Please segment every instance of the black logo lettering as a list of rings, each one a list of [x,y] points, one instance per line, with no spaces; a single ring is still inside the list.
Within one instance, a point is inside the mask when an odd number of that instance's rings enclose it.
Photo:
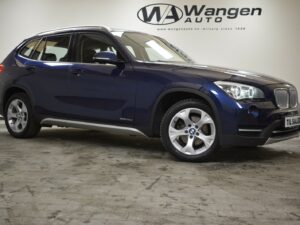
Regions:
[[[183,14],[182,10],[176,6],[169,4],[152,4],[144,7],[139,10],[137,14],[138,18],[143,22],[150,24],[157,25],[165,25],[174,23],[178,21],[182,18]]]
[[[186,15],[189,16],[193,15],[198,16],[200,16],[202,12],[206,6],[204,5],[202,5],[199,9],[197,5],[192,5],[194,6],[190,7],[190,11],[187,5],[184,6],[184,7]]]
[[[208,8],[204,5],[183,5],[184,12],[178,7],[171,4],[160,3],[158,4],[152,4],[142,7],[137,13],[137,17],[143,22],[148,24],[157,25],[165,25],[172,24],[180,20],[184,17],[183,22],[186,23],[219,23],[223,22],[225,18],[232,20],[236,19],[240,16],[244,17],[247,16],[261,16],[262,12],[262,8],[211,8],[213,7]]]

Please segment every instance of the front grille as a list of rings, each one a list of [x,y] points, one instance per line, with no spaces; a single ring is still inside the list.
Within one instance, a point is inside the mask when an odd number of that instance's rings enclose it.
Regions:
[[[289,93],[287,89],[275,89],[275,95],[277,106],[282,109],[286,109],[289,108]]]
[[[290,90],[290,107],[293,108],[297,107],[298,101],[298,95],[297,90],[293,89],[294,90]]]
[[[293,108],[297,107],[298,101],[298,97],[297,90],[295,89],[282,88],[278,88],[274,90],[274,91],[276,102],[278,107],[282,109]]]

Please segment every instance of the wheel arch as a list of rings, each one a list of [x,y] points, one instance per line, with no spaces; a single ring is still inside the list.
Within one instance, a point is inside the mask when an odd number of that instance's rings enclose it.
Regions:
[[[173,105],[178,101],[190,98],[194,98],[202,101],[208,105],[212,110],[217,121],[216,121],[219,128],[218,131],[220,136],[221,126],[219,113],[216,106],[216,105],[210,97],[202,91],[188,88],[173,88],[171,89],[166,91],[161,94],[156,101],[153,108],[151,116],[151,136],[157,137],[160,136],[160,124],[163,116],[167,109]],[[167,102],[166,106],[164,104]]]
[[[3,96],[2,103],[3,101],[3,107],[2,105],[3,109],[2,108],[4,114],[6,103],[7,105],[7,102],[12,95],[18,93],[25,93],[29,98],[32,104],[33,101],[32,96],[31,96],[29,91],[25,88],[20,86],[15,85],[13,86],[12,86],[6,89]]]

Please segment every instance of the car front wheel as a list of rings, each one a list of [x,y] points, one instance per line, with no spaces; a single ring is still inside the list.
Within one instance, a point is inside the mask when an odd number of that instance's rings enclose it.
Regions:
[[[206,159],[217,149],[218,143],[217,126],[215,118],[211,109],[204,103],[195,99],[188,99],[180,101],[172,106],[164,115],[161,125],[161,138],[164,145],[170,152],[172,154],[177,158],[184,161],[200,161]]]

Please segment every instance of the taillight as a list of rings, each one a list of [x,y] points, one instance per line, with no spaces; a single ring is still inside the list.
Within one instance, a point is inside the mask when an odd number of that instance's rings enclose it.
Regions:
[[[4,65],[2,64],[0,64],[0,73],[4,72]]]

